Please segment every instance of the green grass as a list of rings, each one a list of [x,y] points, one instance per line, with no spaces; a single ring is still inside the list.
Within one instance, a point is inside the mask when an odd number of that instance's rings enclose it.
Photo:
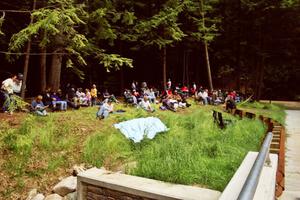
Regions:
[[[171,129],[168,132],[159,134],[154,140],[145,140],[140,143],[135,144],[125,139],[117,130],[104,128],[101,132],[95,134],[89,137],[85,144],[83,157],[85,161],[99,167],[108,163],[110,168],[115,168],[116,165],[125,164],[132,161],[136,161],[136,167],[127,169],[130,174],[169,182],[194,185],[195,184],[214,189],[223,190],[248,151],[258,151],[265,129],[263,125],[259,120],[238,120],[225,114],[226,118],[231,118],[234,122],[224,130],[220,130],[213,122],[212,118],[211,107],[199,109],[193,108],[188,113],[184,114],[173,113],[168,111],[159,113],[159,118]],[[114,120],[126,120],[137,116],[142,117],[148,114],[139,111],[135,114],[130,112],[122,116],[114,116]]]
[[[259,120],[239,120],[224,112],[224,118],[231,119],[233,123],[223,130],[219,129],[213,122],[212,115],[212,107],[208,107],[194,105],[190,108],[176,113],[158,110],[152,114],[134,108],[121,105],[116,105],[115,109],[124,109],[127,113],[111,115],[108,119],[100,120],[95,119],[96,108],[88,108],[77,111],[71,111],[59,113],[52,113],[47,117],[41,117],[29,115],[24,118],[18,127],[11,128],[8,122],[0,122],[0,151],[1,155],[0,162],[0,170],[9,180],[10,184],[3,189],[0,188],[0,196],[7,199],[7,194],[16,193],[25,194],[33,181],[39,182],[41,188],[49,191],[49,186],[56,183],[58,177],[67,176],[68,170],[75,164],[84,163],[89,166],[105,167],[112,170],[126,169],[127,173],[169,182],[193,185],[197,185],[222,191],[238,167],[248,151],[258,151],[263,137],[265,128]],[[136,144],[125,138],[119,131],[112,127],[112,124],[131,119],[148,116],[159,117],[170,130],[157,136],[152,140],[146,139]],[[255,111],[268,112],[273,113],[274,108],[255,108]]]
[[[249,110],[254,113],[265,116],[269,117],[277,121],[282,124],[285,124],[285,120],[286,114],[284,110],[284,107],[277,104],[271,103],[266,103],[258,102],[254,101],[256,102],[249,103],[251,102],[243,103],[239,106],[238,106],[239,108]]]
[[[142,176],[165,181],[184,184],[197,184],[214,189],[223,190],[225,186],[230,179],[245,155],[250,150],[257,150],[259,142],[262,136],[263,128],[259,122],[252,121],[242,122],[236,122],[237,124],[228,128],[223,132],[213,124],[209,113],[202,112],[198,111],[187,117],[178,117],[171,116],[167,117],[166,122],[170,126],[170,131],[164,135],[161,135],[152,142],[147,145],[143,146],[141,150],[137,152],[137,168],[132,171],[134,175]],[[247,127],[251,127],[251,131],[247,131],[242,134],[237,133]],[[173,123],[175,121],[178,123]]]

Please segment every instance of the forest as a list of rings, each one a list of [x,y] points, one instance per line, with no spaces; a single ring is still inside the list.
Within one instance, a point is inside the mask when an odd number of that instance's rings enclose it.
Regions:
[[[69,83],[82,87],[91,87],[95,82],[101,90],[108,89],[116,94],[120,94],[134,80],[139,82],[146,81],[150,85],[157,87],[163,86],[169,78],[175,83],[179,83],[189,86],[194,82],[199,85],[211,89],[233,89],[254,94],[256,99],[281,99],[298,100],[300,93],[300,0],[294,0],[133,0],[0,0],[0,80],[7,78],[9,74],[20,72],[24,74],[24,84],[22,96],[32,96],[40,93],[50,87],[54,90],[65,87]]]

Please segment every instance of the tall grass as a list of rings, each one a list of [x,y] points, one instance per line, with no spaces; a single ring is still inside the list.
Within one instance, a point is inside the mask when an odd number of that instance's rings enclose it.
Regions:
[[[225,130],[223,131],[216,127],[209,113],[197,111],[188,117],[183,116],[176,119],[172,116],[168,117],[167,121],[175,121],[178,123],[170,124],[170,130],[167,134],[157,137],[151,144],[146,146],[139,152],[137,152],[137,167],[133,170],[133,174],[140,176],[171,182],[186,184],[195,184],[214,189],[223,190],[228,182],[248,151],[257,151],[264,132],[264,126],[258,121],[254,121],[246,120],[236,121]]]
[[[59,168],[64,166],[67,164],[68,160],[72,158],[72,153],[69,158],[68,155],[71,151],[76,141],[71,135],[71,125],[67,123],[59,125],[55,114],[46,118],[37,117],[37,116],[28,115],[21,124],[19,128],[12,129],[8,129],[4,132],[1,133],[0,148],[1,153],[4,155],[4,161],[1,170],[12,176],[12,180],[25,180],[25,177],[39,177],[50,172],[53,172]],[[22,184],[17,184],[13,190],[18,190]]]
[[[258,151],[264,132],[264,126],[259,120],[238,120],[225,114],[225,117],[231,119],[233,123],[224,130],[219,129],[213,122],[211,109],[210,107],[203,109],[193,109],[192,112],[185,114],[172,113],[167,111],[159,113],[159,117],[170,129],[168,132],[159,134],[152,140],[145,140],[140,143],[135,144],[129,141],[122,136],[119,131],[109,128],[104,127],[101,131],[89,137],[85,144],[83,156],[85,162],[98,166],[114,167],[119,164],[123,164],[135,160],[137,164],[136,167],[128,168],[128,173],[139,176],[146,177],[169,182],[187,184],[196,184],[222,191],[238,167],[248,151]],[[140,116],[146,116],[145,112],[138,112],[134,114],[129,112],[127,115],[116,115],[112,121],[126,120]],[[108,160],[110,165],[106,165]]]
[[[109,133],[105,134],[97,133],[86,140],[83,155],[83,160],[95,166],[100,167],[104,166],[108,168],[112,168],[116,167],[125,161],[129,157],[131,153],[131,149],[130,142],[115,130],[114,130]]]
[[[124,109],[126,113],[113,114],[104,120],[97,120],[95,116],[97,109],[93,108],[82,109],[78,111],[70,111],[62,113],[52,113],[47,117],[41,117],[29,115],[23,119],[21,124],[12,130],[7,122],[0,122],[0,153],[4,156],[0,158],[1,163],[0,170],[9,177],[12,184],[0,192],[0,198],[8,199],[10,193],[18,193],[28,189],[30,182],[39,181],[46,189],[49,185],[48,180],[53,184],[53,177],[58,177],[74,164],[83,163],[99,167],[103,166],[112,170],[125,169],[130,174],[176,183],[199,185],[213,189],[222,190],[230,179],[248,151],[258,151],[264,132],[264,125],[257,120],[240,120],[224,113],[224,117],[233,121],[224,131],[220,129],[213,123],[212,110],[216,107],[194,105],[190,108],[176,113],[168,111],[159,111],[156,105],[156,112],[150,114],[140,109],[116,105],[115,109]],[[135,118],[151,116],[160,118],[170,130],[159,134],[152,140],[146,139],[136,144],[125,138],[119,131],[113,128],[113,124]]]

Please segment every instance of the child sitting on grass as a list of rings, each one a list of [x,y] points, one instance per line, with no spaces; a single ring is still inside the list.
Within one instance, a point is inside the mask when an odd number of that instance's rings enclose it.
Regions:
[[[34,112],[36,114],[40,116],[47,116],[48,114],[46,110],[46,108],[49,106],[44,106],[43,102],[42,101],[43,97],[40,95],[39,95],[35,98],[36,99],[32,101],[31,105],[32,109]]]
[[[153,112],[155,111],[152,107],[147,96],[144,96],[142,100],[139,104],[139,106],[143,109],[148,112]]]
[[[97,118],[102,119],[106,118],[110,115],[109,114],[113,112],[113,105],[111,100],[109,98],[100,108],[96,115]]]

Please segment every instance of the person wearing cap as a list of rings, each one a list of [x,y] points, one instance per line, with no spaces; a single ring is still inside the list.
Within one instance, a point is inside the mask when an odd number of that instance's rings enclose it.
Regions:
[[[7,111],[12,102],[14,102],[13,96],[11,96],[15,93],[20,93],[22,85],[23,76],[22,74],[18,74],[18,77],[17,75],[13,75],[12,77],[7,79],[2,82],[1,89],[1,93],[4,99],[4,103],[2,107],[3,112],[4,111]]]

